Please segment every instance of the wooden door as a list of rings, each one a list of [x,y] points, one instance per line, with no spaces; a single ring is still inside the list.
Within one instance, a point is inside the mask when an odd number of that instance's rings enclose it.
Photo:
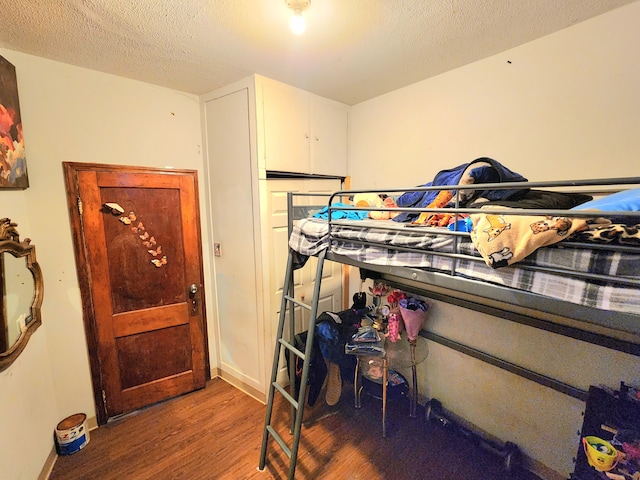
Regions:
[[[105,423],[106,419],[159,401],[204,387],[207,378],[206,331],[204,317],[203,276],[196,171],[185,171],[70,163],[64,162],[65,178],[83,305],[98,418],[98,423]]]

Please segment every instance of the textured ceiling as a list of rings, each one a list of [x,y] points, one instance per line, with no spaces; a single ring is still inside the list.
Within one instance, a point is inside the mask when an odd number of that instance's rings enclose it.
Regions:
[[[295,36],[288,28],[290,11],[282,0],[0,0],[0,46],[59,61],[196,94],[205,93],[255,73],[276,79],[351,105],[514,47],[636,0],[314,0],[305,14],[308,30],[301,36]]]

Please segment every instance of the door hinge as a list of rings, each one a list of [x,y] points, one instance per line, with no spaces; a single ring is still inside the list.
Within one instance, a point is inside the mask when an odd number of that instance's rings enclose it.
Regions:
[[[101,391],[103,403],[105,406],[105,408],[107,403],[106,394],[104,390],[103,390]]]
[[[77,200],[77,204],[79,215],[82,215],[83,213],[83,206],[82,201],[80,197],[78,197]]]

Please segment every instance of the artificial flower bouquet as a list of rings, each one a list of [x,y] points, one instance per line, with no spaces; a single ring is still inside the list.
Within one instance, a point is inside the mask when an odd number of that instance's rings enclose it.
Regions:
[[[415,342],[420,331],[426,319],[426,315],[429,308],[428,304],[424,301],[413,297],[407,297],[399,299],[398,303],[402,318],[405,330],[407,331],[407,336],[410,342]]]

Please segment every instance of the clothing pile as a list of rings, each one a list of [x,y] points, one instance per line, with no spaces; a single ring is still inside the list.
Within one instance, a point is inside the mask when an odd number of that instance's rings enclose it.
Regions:
[[[308,380],[309,390],[307,400],[309,407],[314,405],[327,378],[326,402],[331,406],[335,405],[340,399],[342,386],[342,378],[353,378],[355,371],[356,358],[345,353],[345,345],[358,330],[362,320],[371,311],[366,306],[366,297],[362,294],[355,294],[353,306],[349,309],[339,312],[324,312],[317,317],[313,348],[309,368]],[[302,371],[302,360],[296,357],[296,391],[299,391]],[[307,332],[296,335],[296,347],[303,352],[306,345]]]

